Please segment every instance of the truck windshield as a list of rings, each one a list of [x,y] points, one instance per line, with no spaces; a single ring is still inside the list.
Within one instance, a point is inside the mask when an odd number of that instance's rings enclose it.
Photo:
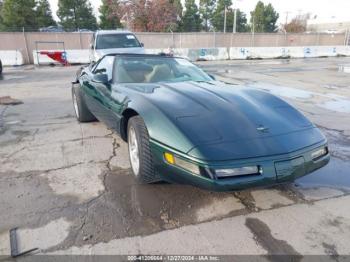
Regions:
[[[106,34],[104,35],[102,34],[97,36],[96,47],[96,49],[103,49],[124,48],[128,48],[141,47],[140,43],[139,42],[133,34]]]
[[[121,57],[117,57],[115,65],[114,73],[116,77],[115,78],[118,83],[146,83],[169,82],[198,81],[210,81],[213,79],[199,68],[187,60],[186,59],[169,57]]]

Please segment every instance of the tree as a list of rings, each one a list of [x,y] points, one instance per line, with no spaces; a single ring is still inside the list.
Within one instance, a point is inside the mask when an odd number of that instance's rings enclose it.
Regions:
[[[248,28],[246,14],[243,12],[239,10],[241,9],[237,9],[236,14],[237,15],[236,22],[236,32],[247,32],[248,30]]]
[[[128,28],[132,28],[133,31],[154,32],[162,32],[175,31],[178,26],[179,14],[181,6],[178,1],[170,0],[130,0],[128,1],[123,1],[123,5],[122,9],[124,14],[123,18],[123,22],[126,22]]]
[[[201,30],[201,22],[202,22],[200,17],[198,8],[195,2],[195,0],[185,0],[185,9],[186,9],[183,15],[181,22],[181,30],[187,32],[196,32]]]
[[[284,25],[284,28],[286,32],[295,33],[302,33],[306,31],[307,27],[307,21],[310,17],[310,14],[306,14],[302,15],[299,15],[295,17],[288,23]]]
[[[2,16],[3,2],[4,1],[0,0],[0,30],[4,30],[4,28]]]
[[[176,18],[177,20],[176,25],[176,29],[177,31],[181,29],[181,23],[183,11],[183,7],[181,1],[182,0],[169,0],[172,5],[174,6],[177,18]]]
[[[210,27],[209,23],[212,17],[214,8],[215,2],[214,0],[200,0],[199,3],[199,10],[201,17],[203,21],[205,31],[209,31],[209,27]]]
[[[149,17],[147,25],[147,27],[149,31],[158,32],[175,31],[177,27],[177,20],[178,16],[176,6],[168,0],[154,0],[150,2],[149,9]]]
[[[102,0],[102,4],[99,9],[101,15],[100,16],[100,23],[99,25],[101,29],[114,29],[119,27],[123,27],[120,21],[121,9],[118,0]]]
[[[213,25],[216,31],[224,31],[224,12],[225,4],[229,5],[231,1],[224,2],[226,1],[219,0],[217,6],[217,7],[213,16]],[[236,22],[236,32],[246,32],[248,29],[246,14],[238,9],[237,8],[236,15],[237,15]],[[229,7],[230,8],[226,8],[226,32],[233,32],[234,17],[234,13],[235,13],[233,9]]]
[[[129,27],[130,26],[131,27],[133,31],[145,32],[149,31],[148,28],[149,16],[150,6],[150,2],[146,0],[131,0],[129,1],[124,3],[125,7],[124,10],[126,18]]]
[[[23,28],[26,30],[36,30],[37,28],[36,17],[34,7],[35,9],[36,4],[35,0],[5,0],[2,7],[1,14],[2,22],[2,26],[4,30],[9,30],[13,31],[20,30]]]
[[[232,1],[230,0],[218,0],[216,6],[213,16],[212,21],[212,23],[216,31],[224,31],[224,25],[225,7],[226,9],[226,32],[228,28],[228,26],[231,26],[231,30],[230,31],[232,30],[232,26],[233,20],[229,21],[228,20],[229,17],[232,17],[232,10],[233,9],[229,8],[232,4]]]
[[[96,18],[93,13],[93,10],[91,4],[88,0],[59,0],[58,5],[58,9],[57,14],[63,27],[67,30],[89,29],[93,30],[97,29],[97,23]]]
[[[36,18],[37,24],[39,28],[44,27],[46,27],[56,25],[56,23],[53,18],[49,3],[47,0],[39,0],[37,1],[36,12]]]
[[[178,17],[178,19],[182,17],[183,10],[183,6],[182,5],[181,0],[170,0],[170,3],[175,7],[176,13]]]
[[[265,6],[263,2],[259,1],[256,6],[254,11],[251,12],[251,20],[252,28],[253,26],[255,32],[274,32],[276,29],[276,23],[279,17],[279,15],[275,10],[271,4],[266,5]]]

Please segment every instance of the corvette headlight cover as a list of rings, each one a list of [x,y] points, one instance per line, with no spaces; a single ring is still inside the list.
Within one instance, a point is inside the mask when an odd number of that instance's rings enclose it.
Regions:
[[[312,152],[311,155],[312,159],[315,160],[327,154],[328,153],[328,149],[327,147],[324,147],[320,148]]]
[[[262,174],[262,169],[257,166],[246,166],[244,167],[233,168],[225,169],[217,169],[216,168],[215,173],[218,178],[232,177],[246,175]]]

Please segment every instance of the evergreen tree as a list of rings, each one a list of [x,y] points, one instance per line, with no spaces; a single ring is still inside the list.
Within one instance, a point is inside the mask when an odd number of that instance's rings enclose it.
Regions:
[[[201,15],[201,17],[203,21],[205,31],[209,31],[210,25],[210,21],[212,18],[215,2],[214,0],[200,0],[199,5],[199,11]]]
[[[56,22],[54,21],[48,0],[38,0],[36,10],[36,18],[37,24],[39,28],[44,27],[46,27],[56,25]]]
[[[254,10],[254,11],[251,12],[251,20],[252,28],[254,25],[254,31],[257,32],[274,32],[276,28],[276,23],[279,17],[279,15],[275,10],[271,4],[269,4],[265,6],[263,2],[259,1],[256,6]]]
[[[122,27],[119,16],[120,16],[120,10],[118,0],[102,0],[102,4],[99,9],[100,13],[100,23],[99,25],[101,29],[114,29]]]
[[[91,4],[88,0],[59,0],[58,5],[58,10],[57,14],[63,27],[67,30],[71,30],[86,29],[93,30],[97,29],[97,23],[96,18],[93,13],[93,10]]]
[[[232,6],[232,1],[230,0],[218,0],[213,16],[212,21],[212,23],[216,31],[224,31],[224,25],[225,9],[226,7],[226,32],[229,32],[228,27],[231,26],[231,31],[232,29],[232,24],[233,20],[229,21],[230,17],[232,20],[232,11],[230,8],[231,4]]]
[[[238,9],[237,8],[236,15],[237,15],[236,22],[236,32],[247,32],[249,28],[248,24],[247,26],[247,21],[246,14]]]
[[[1,12],[2,22],[2,26],[4,30],[11,31],[16,31],[24,29],[28,31],[37,29],[35,10],[36,3],[35,0],[4,0]]]
[[[4,1],[0,0],[0,30],[4,30],[4,28],[2,16],[3,2]]]
[[[198,8],[195,2],[195,0],[185,0],[185,9],[186,9],[183,15],[181,23],[181,30],[185,32],[196,32],[201,30],[201,22],[202,22],[200,17]]]

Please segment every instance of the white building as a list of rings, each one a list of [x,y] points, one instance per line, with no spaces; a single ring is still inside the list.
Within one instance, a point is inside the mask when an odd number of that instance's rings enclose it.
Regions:
[[[314,19],[309,19],[307,22],[307,31],[314,32],[336,33],[341,33],[345,32],[350,29],[350,20],[346,21],[335,18],[325,19],[321,19],[318,18]]]

